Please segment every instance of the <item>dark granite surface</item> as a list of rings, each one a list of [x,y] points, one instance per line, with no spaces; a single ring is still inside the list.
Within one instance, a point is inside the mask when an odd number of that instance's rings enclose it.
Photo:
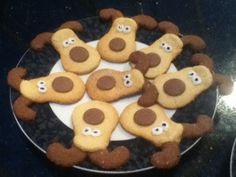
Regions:
[[[215,1],[211,0],[207,1],[187,1],[179,0],[175,2],[166,0],[158,1],[150,0],[136,1],[132,0],[126,1],[117,1],[113,0],[101,1],[92,0],[86,1],[59,0],[45,1],[46,0],[36,1],[25,0],[19,1],[14,0],[0,2],[0,63],[1,67],[0,100],[0,105],[2,112],[0,127],[0,177],[30,177],[34,176],[38,177],[45,176],[49,177],[80,176],[103,176],[100,174],[88,173],[80,170],[71,168],[67,169],[58,167],[48,161],[45,156],[27,140],[19,128],[11,112],[9,100],[9,91],[6,82],[6,75],[9,69],[15,66],[19,59],[28,48],[30,40],[37,34],[42,31],[51,30],[64,21],[71,19],[79,19],[94,16],[96,16],[99,9],[106,7],[114,7],[120,9],[127,15],[131,16],[142,13],[151,15],[160,20],[166,19],[171,20],[178,24],[184,34],[197,34],[203,37],[206,41],[208,45],[207,53],[214,58],[217,70],[222,73],[231,75],[234,80],[236,80],[236,8],[236,3],[234,0],[222,1]],[[212,134],[204,138],[190,151],[183,156],[179,165],[175,168],[169,171],[152,170],[127,176],[137,176],[150,175],[182,177],[225,177],[230,175],[230,158],[231,150],[236,134],[236,94],[230,98],[221,97],[218,104],[217,112],[215,118],[215,128]],[[234,107],[228,105],[231,101]]]

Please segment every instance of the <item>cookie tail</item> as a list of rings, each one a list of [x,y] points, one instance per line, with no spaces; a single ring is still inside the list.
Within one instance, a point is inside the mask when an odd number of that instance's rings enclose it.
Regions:
[[[161,147],[161,151],[156,153],[152,155],[151,160],[151,164],[152,162],[153,166],[159,169],[168,169],[172,168],[177,165],[180,159],[180,151],[179,144],[175,142],[170,142],[163,144]]]
[[[15,101],[13,105],[13,109],[15,114],[17,117],[18,118],[25,121],[30,121],[34,120],[36,116],[36,112],[28,106],[32,105],[33,102],[30,100],[22,96],[21,96],[19,97],[15,100]]]
[[[214,84],[218,86],[219,92],[222,95],[230,95],[228,94],[232,93],[234,85],[234,84],[232,80],[229,76],[224,75],[215,73],[213,79],[214,77]]]
[[[143,87],[143,93],[141,97],[139,98],[138,103],[140,106],[147,107],[151,106],[155,104],[158,97],[158,92],[155,86],[156,85],[154,85],[149,81],[145,81],[145,83]]]
[[[213,124],[214,126],[213,120],[209,117],[205,115],[199,115],[196,123],[184,123],[182,124],[184,129],[183,131],[182,138],[196,138],[200,137],[209,133],[213,130]]]
[[[46,46],[44,45],[51,44],[51,38],[53,34],[53,33],[48,32],[44,32],[39,34],[32,40],[30,45],[32,49],[40,51],[41,50]]]
[[[70,167],[76,164],[78,164],[82,162],[86,158],[87,154],[74,146],[68,149],[63,146],[62,144],[58,143],[53,143],[49,145],[47,149],[47,154],[46,154],[48,159],[58,165],[66,167]]]
[[[22,79],[27,73],[26,69],[25,69],[21,67],[17,67],[12,69],[8,72],[7,80],[8,84],[9,85],[16,90],[18,90],[19,92],[20,88],[20,84],[22,80]]]
[[[89,154],[89,159],[90,157],[91,162],[95,164],[101,168],[109,170],[112,169],[117,169],[121,167],[122,166],[127,163],[130,157],[130,153],[128,149],[127,148],[123,146],[118,146],[120,147],[116,147],[113,151],[109,152],[108,150],[103,150],[95,152]]]
[[[167,21],[161,21],[160,23],[159,21],[158,28],[159,30],[165,33],[169,33],[178,35],[179,34],[179,30],[178,26],[171,22]]]
[[[153,30],[157,28],[158,24],[157,22],[153,17],[145,15],[139,15],[132,17],[133,21],[134,19],[138,25],[139,26],[149,30]]]
[[[185,35],[187,36],[183,36],[181,39],[183,43],[183,44],[185,47],[189,47],[193,52],[199,52],[203,51],[206,47],[206,44],[204,40],[198,36],[194,35]]]

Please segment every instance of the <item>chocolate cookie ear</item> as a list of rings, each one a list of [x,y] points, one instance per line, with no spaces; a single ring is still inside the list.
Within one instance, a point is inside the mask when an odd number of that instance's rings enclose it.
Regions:
[[[123,17],[123,13],[120,11],[116,9],[112,8],[108,8],[106,9],[102,9],[99,13],[100,18],[107,21],[108,20],[112,19],[113,22],[116,18]]]
[[[159,21],[158,28],[159,29],[163,32],[166,33],[170,33],[178,35],[179,34],[179,30],[178,26],[171,22],[167,21],[161,21],[160,23]]]
[[[76,21],[68,21],[64,23],[57,29],[61,29],[68,28],[76,32],[80,32],[83,31],[83,28],[80,22]]]
[[[154,30],[157,26],[158,25],[157,21],[153,18],[149,16],[145,15],[139,15],[132,17],[133,21],[134,19],[138,25],[139,26],[149,30]]]
[[[14,113],[16,114],[17,118],[18,118],[25,121],[29,121],[34,120],[36,116],[36,112],[29,107],[30,106],[31,106],[33,102],[30,100],[22,96],[21,96],[17,98],[14,103],[13,106]]]
[[[191,64],[196,65],[202,65],[206,66],[212,73],[214,70],[214,64],[213,59],[208,56],[208,55],[201,53],[196,53],[198,54],[194,54],[191,59],[191,61],[190,59]]]
[[[63,146],[62,144],[58,143],[52,143],[54,144],[50,144],[47,149],[47,158],[56,164],[65,167],[70,167],[81,162],[86,158],[87,154],[84,152],[78,149],[77,147],[73,146],[72,147],[68,149]]]
[[[195,123],[183,123],[183,131],[182,138],[198,138],[209,133],[213,130],[213,126],[214,124],[212,119],[206,115],[199,115],[197,118],[197,122]]]
[[[183,36],[181,39],[183,43],[183,44],[185,47],[189,47],[193,52],[199,52],[203,51],[206,47],[206,44],[204,40],[198,36],[194,35],[185,35],[187,36]]]
[[[51,38],[53,34],[54,33],[48,32],[44,32],[39,34],[31,41],[32,42],[30,44],[31,48],[35,50],[39,50],[39,51],[43,49],[46,46],[44,45],[51,44]]]
[[[213,76],[214,80],[214,84],[217,85],[218,85],[219,93],[222,95],[230,95],[228,94],[232,93],[234,85],[233,81],[232,80],[230,77],[225,75],[214,73]]]
[[[163,144],[161,147],[161,151],[156,153],[152,155],[151,160],[151,164],[152,162],[153,166],[159,169],[168,169],[172,168],[177,165],[180,159],[180,151],[179,144],[175,142],[170,142]]]
[[[121,167],[122,166],[127,163],[130,157],[130,153],[128,149],[127,148],[123,146],[118,146],[120,147],[116,147],[113,151],[109,152],[108,150],[103,150],[95,152],[93,152],[89,154],[89,159],[90,157],[91,162],[100,167],[104,169],[110,170],[113,169],[117,169]]]
[[[154,85],[149,81],[145,81],[143,88],[143,93],[141,97],[139,98],[138,103],[140,106],[147,107],[151,106],[155,104],[158,97],[158,92],[155,86],[156,85]]]
[[[17,67],[12,69],[8,72],[7,80],[8,84],[13,88],[18,91],[20,90],[20,85],[22,81],[22,79],[26,74],[27,73],[26,69],[25,69],[21,67]]]

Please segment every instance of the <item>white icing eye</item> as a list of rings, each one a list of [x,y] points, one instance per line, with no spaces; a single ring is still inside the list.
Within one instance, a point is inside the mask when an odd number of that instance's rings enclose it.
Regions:
[[[42,80],[39,80],[37,83],[37,85],[38,87],[43,86],[47,85],[46,84],[46,82]]]
[[[91,134],[92,136],[96,137],[101,135],[101,131],[98,129],[94,129]]]
[[[65,48],[69,47],[70,43],[69,44],[69,40],[65,40],[63,41],[63,45]]]
[[[93,130],[89,127],[85,127],[82,132],[82,134],[87,136],[90,135],[91,135],[92,131]]]
[[[192,76],[192,81],[194,85],[198,85],[202,83],[202,82],[201,78],[197,75],[193,77]]]
[[[173,50],[172,46],[166,44],[165,49],[166,52],[168,53],[172,52],[172,48]]]
[[[160,46],[161,48],[165,49],[167,44],[163,42],[162,42]]]
[[[164,131],[167,131],[169,127],[170,126],[166,123],[168,122],[162,122],[161,126]]]
[[[152,129],[152,134],[155,135],[159,135],[163,133],[163,131],[162,127],[156,127]]]
[[[123,82],[123,84],[127,87],[131,87],[133,85],[133,81],[130,79],[125,79]]]
[[[131,31],[131,27],[129,26],[124,26],[123,32],[125,33],[129,33]]]
[[[123,80],[131,79],[131,74],[126,74],[123,76]]]
[[[70,45],[74,44],[76,39],[74,38],[76,37],[72,37],[68,39],[68,41]]]
[[[124,26],[122,25],[118,25],[116,29],[117,29],[118,32],[123,32],[124,28]]]
[[[43,85],[38,87],[38,91],[41,93],[45,93],[47,91],[47,87]]]
[[[188,74],[189,77],[191,78],[197,75],[194,71],[190,71]]]

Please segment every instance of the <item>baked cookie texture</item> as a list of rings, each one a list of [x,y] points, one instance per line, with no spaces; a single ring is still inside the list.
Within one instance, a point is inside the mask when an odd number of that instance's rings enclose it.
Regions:
[[[165,143],[170,142],[174,142],[178,143],[181,141],[183,130],[183,126],[180,124],[176,123],[167,117],[165,113],[162,108],[158,105],[157,104],[147,108],[144,108],[136,103],[131,103],[133,104],[128,105],[122,113],[120,117],[120,122],[122,126],[123,127],[129,132],[139,137],[141,137],[151,142],[158,147]]]
[[[144,57],[148,60],[150,60],[150,66],[148,70],[145,75],[146,78],[153,79],[158,76],[168,71],[172,61],[176,59],[176,57],[184,50],[184,46],[190,48],[193,52],[200,51],[204,50],[206,47],[206,45],[203,39],[197,36],[193,35],[179,36],[179,29],[176,25],[171,22],[165,21],[163,21],[158,24],[159,29],[165,33],[162,37],[158,39],[154,42],[148,47],[132,53],[129,57],[131,62],[131,66],[135,66],[135,58]]]
[[[110,141],[110,138],[112,133],[118,122],[119,118],[118,114],[114,107],[111,104],[99,101],[91,101],[87,103],[77,106],[73,112],[72,117],[72,119],[74,130],[75,135],[73,141],[75,145],[75,146],[84,151],[88,152],[92,152],[106,149]]]
[[[64,69],[67,71],[79,74],[86,74],[97,68],[100,62],[101,57],[96,49],[90,46],[85,43],[80,39],[77,36],[71,29],[65,28],[67,29],[61,29],[55,32],[52,36],[51,41],[52,39],[52,44],[56,50],[57,50],[60,55],[61,61]]]
[[[47,157],[53,162],[59,165],[66,167],[81,163],[88,157],[92,163],[103,169],[111,170],[119,168],[127,163],[130,157],[130,152],[126,147],[122,146],[116,146],[113,150],[107,149],[108,143],[109,145],[111,135],[119,120],[118,114],[114,107],[110,104],[105,102],[97,101],[91,101],[80,105],[76,107],[72,114],[72,119],[74,130],[75,135],[73,141],[73,145],[69,148],[65,148],[62,144],[58,143],[53,143],[48,146],[47,151]]]
[[[82,25],[77,21],[67,21],[57,28],[56,32],[44,32],[37,35],[31,42],[31,48],[37,51],[42,51],[46,45],[53,45],[55,49],[56,49],[60,56],[63,67],[66,71],[71,72],[78,74],[86,74],[90,72],[95,69],[99,65],[101,57],[96,49],[90,46],[85,43],[77,36],[75,32],[79,32],[83,31]]]
[[[109,102],[117,100],[126,96],[128,96],[132,95],[141,91],[144,83],[144,78],[142,73],[137,69],[133,69],[129,71],[126,71],[122,72],[110,69],[103,69],[95,72],[90,75],[86,83],[86,90],[88,94],[92,99],[97,100]]]
[[[42,103],[51,102],[63,104],[69,104],[74,103],[80,100],[83,96],[85,92],[85,86],[83,82],[78,75],[68,72],[62,72],[56,73],[43,77],[27,80],[22,79],[27,73],[26,69],[20,67],[16,67],[9,71],[8,76],[8,84],[13,88],[20,92],[22,95],[16,99],[13,105],[14,112],[18,118],[27,121],[34,120],[36,116],[36,112],[29,107],[34,103]]]
[[[164,112],[163,108],[162,108],[156,104],[150,107],[143,107],[139,105],[135,102],[127,106],[120,116],[120,122],[124,129],[133,134],[139,137],[141,137],[153,143],[156,147],[160,148],[160,151],[155,153],[151,156],[151,162],[154,167],[161,169],[167,169],[172,168],[177,165],[180,159],[181,153],[179,145],[183,138],[197,138],[201,136],[205,135],[211,132],[213,128],[213,122],[211,118],[205,115],[199,115],[197,119],[196,123],[176,123],[167,117]]]
[[[23,96],[37,103],[53,102],[58,103],[65,104],[69,104],[74,103],[81,99],[85,92],[85,87],[83,81],[76,75],[72,73],[66,72],[62,72],[58,73],[55,73],[48,76],[29,80],[22,80],[21,84],[20,85],[20,91]]]
[[[210,71],[207,67],[199,65],[199,66],[185,68],[177,72],[164,74],[156,78],[153,83],[157,89],[158,93],[157,103],[167,108],[180,108],[190,103],[201,93],[212,85],[213,81],[213,77]]]
[[[104,9],[100,11],[100,17],[105,20],[107,20],[112,19],[113,21],[112,25],[108,32],[99,40],[97,47],[97,49],[103,59],[111,62],[115,62],[119,63],[128,61],[129,57],[129,56],[136,48],[135,37],[136,39],[136,33],[139,26],[141,26],[147,29],[152,30],[156,28],[157,24],[156,20],[149,16],[143,15],[136,16],[131,18],[125,17],[123,15],[119,10],[113,9],[109,8],[111,9]]]

